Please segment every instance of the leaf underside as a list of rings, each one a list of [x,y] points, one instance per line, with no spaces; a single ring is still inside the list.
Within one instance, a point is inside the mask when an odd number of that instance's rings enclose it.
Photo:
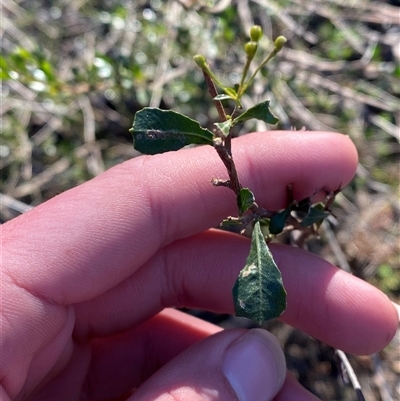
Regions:
[[[286,307],[286,292],[284,288],[281,273],[278,268],[266,243],[260,227],[260,222],[256,222],[253,232],[252,237],[250,252],[247,258],[245,267],[240,272],[232,291],[233,295],[236,316],[245,317],[249,318],[261,324],[263,321],[275,318],[282,314]]]
[[[174,111],[168,110],[163,110],[156,108],[146,107],[136,113],[132,127],[130,130],[133,136],[135,149],[142,153],[150,155],[178,150],[187,145],[192,144],[207,144],[212,145],[214,136],[212,132],[201,127],[198,122]]]

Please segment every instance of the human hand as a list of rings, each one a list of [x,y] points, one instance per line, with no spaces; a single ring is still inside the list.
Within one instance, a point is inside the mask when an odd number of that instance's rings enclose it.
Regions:
[[[200,147],[149,157],[139,157],[119,165],[90,181],[58,196],[2,226],[1,385],[1,400],[123,400],[136,388],[131,400],[280,400],[316,400],[289,376],[285,376],[282,354],[271,336],[258,330],[240,330],[224,331],[210,324],[167,308],[172,306],[196,308],[225,313],[233,313],[231,289],[245,261],[249,244],[246,238],[213,229],[225,216],[236,213],[234,194],[226,188],[215,188],[209,183],[212,177],[225,177],[224,167],[212,147]],[[383,348],[394,335],[398,320],[397,312],[384,294],[368,284],[332,266],[328,262],[299,249],[271,244],[270,248],[279,267],[288,293],[288,307],[280,319],[333,346],[355,354],[368,354]],[[357,165],[356,152],[348,137],[332,133],[276,132],[246,135],[233,141],[233,150],[241,181],[253,190],[260,205],[272,210],[285,207],[287,184],[292,183],[295,199],[302,199],[321,189],[334,190],[350,181]]]

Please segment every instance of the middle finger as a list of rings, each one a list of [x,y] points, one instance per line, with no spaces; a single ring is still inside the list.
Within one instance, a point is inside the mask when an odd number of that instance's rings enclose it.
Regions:
[[[75,334],[84,337],[90,333],[96,336],[110,335],[134,326],[146,320],[166,307],[176,306],[209,310],[219,313],[233,313],[232,288],[239,272],[244,265],[250,245],[248,239],[224,232],[210,230],[204,233],[172,243],[163,249],[124,282],[96,299],[76,305],[77,324]],[[372,353],[384,347],[394,335],[397,325],[397,313],[387,297],[377,289],[365,282],[338,269],[319,257],[293,247],[271,244],[271,250],[283,276],[283,280],[288,294],[286,310],[282,316],[282,320],[331,345],[356,354]]]

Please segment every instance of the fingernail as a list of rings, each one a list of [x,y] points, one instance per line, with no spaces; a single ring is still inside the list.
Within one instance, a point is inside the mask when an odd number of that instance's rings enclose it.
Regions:
[[[261,329],[254,329],[249,331],[229,346],[225,353],[222,368],[224,374],[240,401],[269,401],[274,397],[282,386],[286,375],[286,367],[284,355],[278,341],[272,334],[265,330]]]

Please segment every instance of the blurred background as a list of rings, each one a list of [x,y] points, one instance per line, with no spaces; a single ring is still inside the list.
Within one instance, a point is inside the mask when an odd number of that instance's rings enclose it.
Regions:
[[[378,287],[395,302],[400,303],[399,183],[400,125],[400,5],[399,1],[347,0],[198,0],[136,0],[2,0],[0,24],[2,37],[0,61],[2,121],[0,147],[1,223],[6,221],[64,191],[88,180],[114,165],[136,156],[129,131],[135,112],[145,106],[172,108],[197,120],[205,127],[212,128],[217,116],[204,85],[202,73],[192,60],[193,55],[201,52],[226,84],[238,83],[245,58],[243,47],[252,24],[260,24],[265,32],[255,59],[261,60],[271,48],[274,39],[281,34],[287,36],[288,44],[257,78],[250,92],[243,100],[245,108],[270,98],[273,112],[281,121],[274,127],[260,122],[244,124],[234,135],[242,135],[253,130],[297,129],[338,131],[349,135],[357,146],[360,161],[354,181],[338,195],[333,208],[335,216],[322,226],[320,237],[307,244],[309,249]],[[279,322],[273,322],[266,325],[280,340],[285,350],[289,368],[307,388],[323,400],[356,400],[352,387],[343,382],[333,349]],[[400,335],[380,354],[366,357],[349,357],[363,388],[365,400],[400,400]],[[249,326],[246,320],[196,311],[190,312],[226,327]]]

